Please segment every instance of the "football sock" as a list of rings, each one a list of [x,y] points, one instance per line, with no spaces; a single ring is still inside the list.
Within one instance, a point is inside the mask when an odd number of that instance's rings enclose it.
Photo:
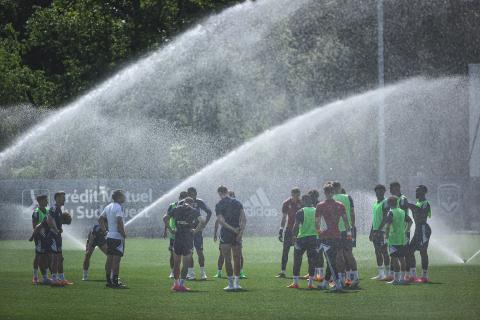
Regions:
[[[424,278],[428,278],[428,270],[422,270],[422,277]]]
[[[38,278],[38,269],[34,269],[33,272],[33,276],[34,278]]]
[[[385,273],[384,267],[383,266],[379,266],[381,267],[378,267],[378,274],[380,277],[384,277]]]
[[[294,284],[298,284],[299,276],[293,276],[293,282]]]
[[[64,280],[65,279],[64,274],[65,273],[61,273],[60,272],[59,277],[60,280]]]
[[[314,277],[313,276],[309,276],[308,283],[309,286],[312,286],[313,285]]]
[[[412,277],[416,277],[417,276],[416,273],[416,268],[410,268],[410,276]]]
[[[352,271],[352,280],[356,281],[357,279],[358,281],[358,271]]]

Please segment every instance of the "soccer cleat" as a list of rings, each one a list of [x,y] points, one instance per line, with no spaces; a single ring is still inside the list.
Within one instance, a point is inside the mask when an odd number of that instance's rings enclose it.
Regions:
[[[277,274],[276,277],[277,278],[286,278],[286,274],[282,272],[281,272]]]
[[[314,280],[318,282],[322,282],[324,279],[324,277],[318,274],[318,276],[317,274],[314,278]]]
[[[401,279],[399,280],[393,281],[393,283],[391,284],[396,285],[408,285],[408,282],[404,281],[406,280]]]
[[[382,278],[382,276],[381,275],[377,275],[369,279],[374,280],[381,280]]]
[[[180,285],[177,291],[180,292],[187,292],[191,291],[191,289],[185,286],[181,285],[181,287]]]
[[[88,276],[83,276],[82,279],[82,281],[88,281]]]
[[[222,275],[221,271],[217,271],[215,275],[212,277],[217,278],[221,278],[222,276]]]
[[[352,283],[352,280],[347,278],[344,282],[344,286],[346,287],[350,287]]]
[[[236,283],[235,285],[234,283],[234,290],[240,290],[243,288],[238,284],[240,283]]]
[[[317,289],[319,289],[324,290],[329,289],[329,283],[327,281],[323,281],[321,285],[320,283],[317,287]]]
[[[353,289],[358,288],[359,286],[359,280],[352,280],[350,285],[349,287]]]
[[[200,277],[200,280],[204,281],[205,279],[206,281],[208,277],[207,277],[206,273],[202,273]]]
[[[233,286],[228,285],[228,286],[223,289],[226,291],[231,291],[235,290],[235,287]]]
[[[303,276],[303,279],[308,280],[309,278],[309,274],[305,274],[307,275]]]
[[[247,279],[247,278],[246,274],[242,271],[240,273],[240,279]]]
[[[186,280],[195,280],[196,279],[195,274],[191,274],[186,276]]]
[[[53,287],[63,287],[64,285],[61,280],[54,280],[56,281],[51,281],[50,285]]]
[[[180,285],[175,282],[171,288],[172,291],[180,291]]]
[[[312,284],[310,284],[306,287],[309,289],[315,289],[315,286]]]
[[[328,284],[328,285],[330,288],[334,288],[335,286],[335,282],[336,281],[330,280]]]
[[[174,276],[173,272],[170,272],[169,277],[171,279],[175,278],[174,277]]]
[[[291,284],[286,287],[289,288],[298,289],[299,287],[299,285],[294,283]]]
[[[112,287],[110,288],[117,289],[126,289],[127,287],[126,285],[120,282],[116,284],[112,284]]]
[[[417,283],[428,283],[428,278],[422,277],[420,278],[416,278],[414,282]]]
[[[389,275],[390,276],[387,276],[380,280],[383,281],[390,282],[394,280],[394,277]]]
[[[62,284],[63,285],[73,285],[74,283],[65,279],[63,280],[59,280]]]

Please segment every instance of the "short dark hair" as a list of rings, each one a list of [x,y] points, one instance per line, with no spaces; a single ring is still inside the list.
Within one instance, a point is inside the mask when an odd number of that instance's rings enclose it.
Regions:
[[[428,191],[427,187],[424,185],[419,185],[415,188],[418,189],[424,190],[422,191],[426,194]]]
[[[336,189],[341,188],[341,183],[338,181],[334,181],[331,183],[333,188]]]
[[[395,181],[395,182],[390,183],[390,188],[396,187],[400,188],[401,186],[399,182]]]
[[[294,187],[293,189],[292,187],[291,194],[301,194],[301,192],[299,188],[298,187]]]
[[[385,186],[381,184],[377,184],[374,189],[374,191],[381,189],[381,190],[386,191],[386,187]]]
[[[229,197],[234,198],[235,198],[235,192],[233,190],[229,190],[228,193],[229,193]]]
[[[332,183],[328,182],[326,183],[325,183],[323,187],[323,191],[326,193],[329,192],[327,193],[332,193],[334,192],[334,188]]]
[[[228,193],[228,188],[222,185],[218,187],[217,190],[218,193],[222,193],[223,194]]]
[[[118,190],[114,190],[112,194],[112,198],[115,202],[117,200],[119,196],[124,195],[124,191],[120,189],[116,189]]]
[[[309,191],[308,190],[308,195],[311,195],[309,196],[313,199],[311,200],[315,199],[318,199],[320,195],[319,194],[318,190],[314,189]]]
[[[187,190],[187,193],[192,194],[197,194],[197,190],[193,187],[189,187]]]
[[[305,206],[311,206],[313,205],[313,201],[311,196],[307,194],[303,194],[305,195],[302,195],[302,204]]]
[[[58,196],[67,194],[63,191],[57,191],[54,195],[54,197],[55,201],[58,197]]]
[[[390,208],[395,208],[397,207],[397,203],[398,197],[394,196],[390,196],[387,201],[388,204]]]
[[[179,200],[182,200],[188,197],[188,193],[187,191],[184,191],[180,192],[179,196]]]
[[[42,195],[38,195],[36,198],[37,201],[39,201],[43,199],[48,199],[48,196],[44,194],[40,194]]]

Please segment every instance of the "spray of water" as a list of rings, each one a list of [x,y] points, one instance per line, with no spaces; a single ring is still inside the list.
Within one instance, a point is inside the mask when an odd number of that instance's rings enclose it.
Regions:
[[[398,134],[398,123],[414,121],[416,115],[437,112],[456,122],[448,113],[448,105],[451,98],[457,99],[465,93],[460,85],[464,82],[459,77],[431,81],[423,79],[416,79],[369,92],[323,106],[290,120],[284,124],[267,131],[202,169],[165,194],[130,221],[128,226],[150,211],[162,211],[170,201],[174,200],[179,192],[191,185],[198,186],[208,194],[212,194],[219,184],[225,184],[244,194],[259,187],[270,188],[269,195],[283,194],[294,184],[303,184],[313,177],[317,177],[319,187],[323,180],[334,179],[342,181],[347,188],[366,189],[376,183],[375,175],[376,163],[375,151],[376,132],[372,129],[376,120],[374,111],[380,100],[384,101],[387,115],[387,123],[392,126],[387,135],[387,142]],[[430,140],[424,126],[409,128],[409,132],[401,132],[403,143],[394,149],[403,148],[407,152],[393,151],[408,158],[426,145],[424,140]],[[388,168],[389,174],[395,178],[415,172],[414,159]],[[398,109],[403,110],[402,121],[397,122],[395,113]],[[455,130],[455,127],[443,126],[446,131]],[[442,146],[430,153],[442,153]],[[416,159],[423,166],[426,159]],[[291,154],[283,150],[297,150]],[[408,120],[408,114],[413,118]],[[421,140],[415,144],[415,139]],[[210,201],[216,201],[211,196]],[[397,157],[392,157],[395,162]]]

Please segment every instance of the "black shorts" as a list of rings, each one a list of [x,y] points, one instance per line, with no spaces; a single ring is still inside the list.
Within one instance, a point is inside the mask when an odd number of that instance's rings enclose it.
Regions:
[[[173,250],[176,255],[182,256],[186,256],[192,254],[194,237],[192,233],[190,232],[180,233],[176,232],[175,237],[173,245]]]
[[[38,254],[43,254],[48,252],[48,244],[45,232],[45,230],[38,232],[34,237],[35,248],[35,252]]]
[[[391,257],[404,257],[406,256],[406,252],[407,246],[403,245],[388,245],[388,252]]]
[[[61,234],[56,234],[50,231],[49,231],[46,238],[47,246],[47,252],[52,253],[62,253],[62,239]]]
[[[107,254],[109,255],[113,255],[123,257],[125,248],[125,243],[124,239],[118,239],[108,238],[106,239],[107,249]]]
[[[194,246],[197,251],[202,251],[203,249],[203,236],[202,232],[197,232],[199,233],[194,234]]]
[[[101,247],[106,244],[106,238],[102,236],[94,236],[92,244],[88,243],[89,246],[93,248],[98,247],[96,246]],[[89,237],[90,239],[90,236]]]
[[[372,231],[372,240],[374,247],[376,250],[383,249],[386,245],[385,236],[385,232],[380,230],[376,230]]]
[[[303,250],[301,251],[310,250],[314,250],[318,249],[318,240],[316,236],[306,236],[308,237],[297,238],[297,240],[294,245],[295,250]]]
[[[236,239],[237,235],[234,233],[228,230],[226,230],[222,228],[220,234],[220,245],[225,244],[229,244],[234,246],[237,245],[241,245],[242,243],[242,241],[238,242]]]
[[[169,238],[169,245],[168,249],[169,251],[173,252],[174,238]]]
[[[427,249],[429,244],[429,240],[431,235],[431,230],[430,226],[426,223],[424,224],[418,225],[416,226],[414,235],[411,241],[410,240],[409,248],[414,251]]]
[[[351,250],[354,246],[353,240],[349,240],[347,236],[347,231],[342,231],[341,234],[341,240],[340,244],[342,249],[344,249]]]

